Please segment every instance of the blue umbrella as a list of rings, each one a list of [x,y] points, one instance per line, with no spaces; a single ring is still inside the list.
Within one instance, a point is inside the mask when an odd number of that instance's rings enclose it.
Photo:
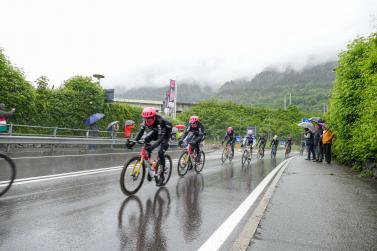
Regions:
[[[85,126],[86,125],[90,125],[93,124],[103,118],[105,115],[101,113],[96,113],[92,115],[89,118],[84,121]]]

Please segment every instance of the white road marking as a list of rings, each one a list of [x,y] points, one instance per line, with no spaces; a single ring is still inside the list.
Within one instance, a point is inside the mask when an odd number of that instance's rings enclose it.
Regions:
[[[267,175],[244,201],[240,205],[223,223],[198,250],[202,251],[215,250],[219,250],[226,240],[237,226],[242,219],[246,214],[250,208],[273,178],[276,174],[283,166],[288,164],[289,159],[285,160],[281,163]]]

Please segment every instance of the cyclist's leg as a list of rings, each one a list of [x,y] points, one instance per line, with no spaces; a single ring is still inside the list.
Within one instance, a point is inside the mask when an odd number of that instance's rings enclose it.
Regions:
[[[158,135],[155,133],[153,132],[155,131],[151,131],[151,132],[147,134],[147,135],[144,139],[145,145],[150,144],[150,143],[152,140],[156,140]],[[148,153],[149,157],[151,157],[151,154],[152,150],[149,150]]]
[[[234,156],[234,153],[235,141],[232,141],[231,144],[232,156]]]

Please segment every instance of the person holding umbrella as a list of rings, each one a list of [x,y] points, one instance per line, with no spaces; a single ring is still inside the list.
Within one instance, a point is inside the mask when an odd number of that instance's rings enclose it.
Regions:
[[[107,129],[111,134],[111,138],[113,138],[117,137],[117,135],[119,128],[119,121],[114,121],[112,122],[107,125]]]
[[[312,152],[312,157],[314,161],[316,158],[314,148],[314,137],[312,131],[308,129],[310,128],[305,128],[305,132],[304,136],[306,140],[306,144],[308,148],[308,155],[306,159],[304,160],[310,160],[310,156]]]
[[[102,119],[105,115],[102,113],[94,113],[96,114],[92,114],[88,119],[87,118],[84,122],[85,125],[89,125],[89,129],[88,136],[91,137],[98,137],[98,133],[100,129],[96,122]],[[89,150],[96,149],[96,145],[89,145]]]

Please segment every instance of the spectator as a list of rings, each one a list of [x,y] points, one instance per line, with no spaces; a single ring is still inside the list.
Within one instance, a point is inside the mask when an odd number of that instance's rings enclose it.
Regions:
[[[314,133],[314,145],[316,157],[317,158],[312,161],[314,162],[322,162],[323,160],[323,153],[322,136],[323,130],[321,126],[321,125],[318,124],[315,126],[316,130]]]
[[[99,127],[96,123],[94,123],[90,125],[89,130],[89,136],[92,137],[98,137]]]
[[[119,130],[119,125],[120,124],[116,123],[110,127],[108,131],[112,132],[111,133],[111,138],[116,138]]]
[[[98,137],[99,127],[96,123],[94,123],[90,125],[89,130],[89,137]],[[89,146],[89,150],[94,150],[96,149],[96,145],[90,144]]]
[[[304,160],[310,160],[310,156],[312,152],[312,158],[315,159],[316,159],[315,153],[314,150],[314,137],[312,132],[307,128],[305,128],[305,132],[304,136],[306,140],[306,144],[308,149],[308,155],[306,159]]]
[[[333,136],[331,132],[329,131],[327,126],[325,124],[323,127],[323,137],[322,135],[323,150],[325,155],[325,159],[328,164],[332,163],[331,162],[331,147]]]
[[[10,112],[6,112],[5,109],[6,107],[4,103],[0,103],[0,132],[6,132],[8,127],[4,125],[8,124],[7,123],[7,119],[11,117],[14,113],[16,109],[14,108],[12,108]]]

